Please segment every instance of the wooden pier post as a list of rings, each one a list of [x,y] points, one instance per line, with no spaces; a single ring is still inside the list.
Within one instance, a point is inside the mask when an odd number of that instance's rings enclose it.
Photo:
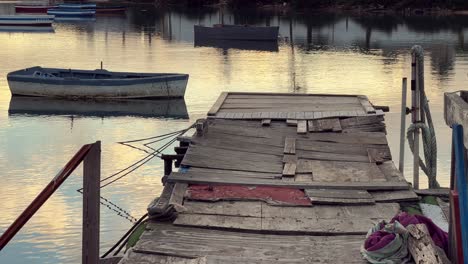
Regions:
[[[82,244],[82,264],[92,264],[99,263],[99,248],[100,214],[100,188],[101,150],[101,142],[97,141],[92,147],[83,161],[83,221]]]

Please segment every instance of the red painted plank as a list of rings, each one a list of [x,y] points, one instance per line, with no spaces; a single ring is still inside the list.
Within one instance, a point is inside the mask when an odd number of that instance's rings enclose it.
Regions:
[[[190,185],[188,189],[188,198],[195,200],[217,201],[220,200],[239,200],[243,199],[248,200],[257,200],[270,201],[274,203],[289,205],[312,206],[311,202],[305,194],[303,190],[291,188],[272,187],[264,186],[253,186],[231,185],[216,185],[212,186],[208,185]]]

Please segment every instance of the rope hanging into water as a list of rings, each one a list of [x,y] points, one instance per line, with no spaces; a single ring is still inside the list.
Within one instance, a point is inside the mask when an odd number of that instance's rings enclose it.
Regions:
[[[411,51],[412,55],[416,57],[416,65],[419,66],[418,71],[418,75],[416,76],[419,87],[420,96],[422,105],[420,107],[422,108],[425,118],[421,117],[424,121],[419,123],[411,124],[407,131],[407,136],[410,148],[414,156],[415,155],[414,150],[414,133],[417,129],[421,129],[422,133],[422,137],[424,154],[424,161],[419,157],[419,165],[426,175],[428,176],[429,188],[441,188],[436,178],[437,174],[437,147],[436,136],[428,101],[424,87],[424,56],[422,46],[415,45]],[[415,154],[419,155],[419,153]]]

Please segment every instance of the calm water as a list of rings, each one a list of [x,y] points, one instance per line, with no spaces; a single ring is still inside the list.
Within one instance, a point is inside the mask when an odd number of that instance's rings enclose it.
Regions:
[[[221,91],[233,91],[336,93],[367,94],[374,104],[391,106],[391,112],[386,116],[390,143],[394,158],[398,160],[399,116],[401,77],[409,76],[410,57],[409,50],[413,44],[421,44],[425,49],[426,87],[438,133],[439,161],[438,178],[442,185],[448,185],[450,133],[443,120],[443,92],[463,89],[468,77],[468,53],[464,35],[468,29],[468,19],[461,17],[356,17],[343,15],[301,14],[292,17],[258,13],[236,13],[224,12],[224,23],[249,23],[261,25],[279,25],[281,38],[278,46],[255,45],[250,49],[241,43],[231,43],[235,48],[195,47],[193,40],[193,24],[209,25],[220,22],[220,14],[215,10],[182,11],[172,10],[160,11],[148,6],[132,8],[125,16],[98,17],[96,21],[55,23],[53,33],[0,33],[0,233],[2,233],[82,144],[102,139],[103,149],[103,177],[125,167],[143,157],[144,153],[115,143],[119,141],[153,136],[185,128],[198,118],[202,118]],[[190,78],[185,100],[176,102],[179,108],[173,109],[172,103],[155,102],[153,106],[159,117],[147,116],[147,109],[136,106],[121,106],[49,103],[35,104],[13,100],[11,105],[18,113],[8,115],[11,98],[5,76],[10,71],[36,65],[55,67],[93,69],[99,67],[100,60],[108,70],[144,72],[175,72],[190,73]],[[82,184],[80,167],[65,183],[0,254],[0,263],[74,263],[80,261],[81,236],[81,195],[76,191]],[[147,204],[161,192],[162,163],[155,159],[128,176],[102,190],[102,194],[137,218],[144,214]],[[102,207],[101,250],[107,250],[132,224],[106,207]],[[129,116],[107,116],[102,113],[111,107],[125,108]],[[0,4],[0,13],[6,14],[15,12],[12,4]],[[407,159],[407,178],[411,179],[411,160]],[[172,118],[186,114],[188,119]],[[423,175],[422,182],[425,187],[427,181]],[[169,112],[170,118],[160,117]],[[78,116],[75,111],[85,111]]]

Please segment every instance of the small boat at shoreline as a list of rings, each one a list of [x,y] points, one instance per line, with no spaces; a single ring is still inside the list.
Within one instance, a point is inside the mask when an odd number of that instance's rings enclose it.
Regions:
[[[54,20],[54,16],[50,15],[1,15],[0,18],[0,26],[27,26],[32,27],[30,26],[39,27],[50,27],[52,24]]]
[[[56,16],[57,17],[88,17],[93,16],[97,13],[96,12],[95,10],[87,9],[76,9],[78,8],[72,9],[67,9],[57,8],[55,9],[51,9],[47,11],[47,14]]]
[[[15,5],[15,11],[18,13],[45,13],[50,9],[56,8],[58,6],[54,5]]]
[[[60,69],[54,68],[43,68],[38,66],[12,72],[7,75],[7,79],[12,95],[36,96],[43,97],[76,98],[109,99],[165,98],[179,98],[184,97],[189,74],[167,73],[142,73],[120,72],[111,72],[103,69],[93,70]]]
[[[235,40],[244,40],[267,41],[276,41],[278,38],[279,26],[267,27],[260,26],[238,25],[225,25],[219,24],[212,27],[199,26],[197,25],[194,26],[195,40],[202,39],[212,39]]]

